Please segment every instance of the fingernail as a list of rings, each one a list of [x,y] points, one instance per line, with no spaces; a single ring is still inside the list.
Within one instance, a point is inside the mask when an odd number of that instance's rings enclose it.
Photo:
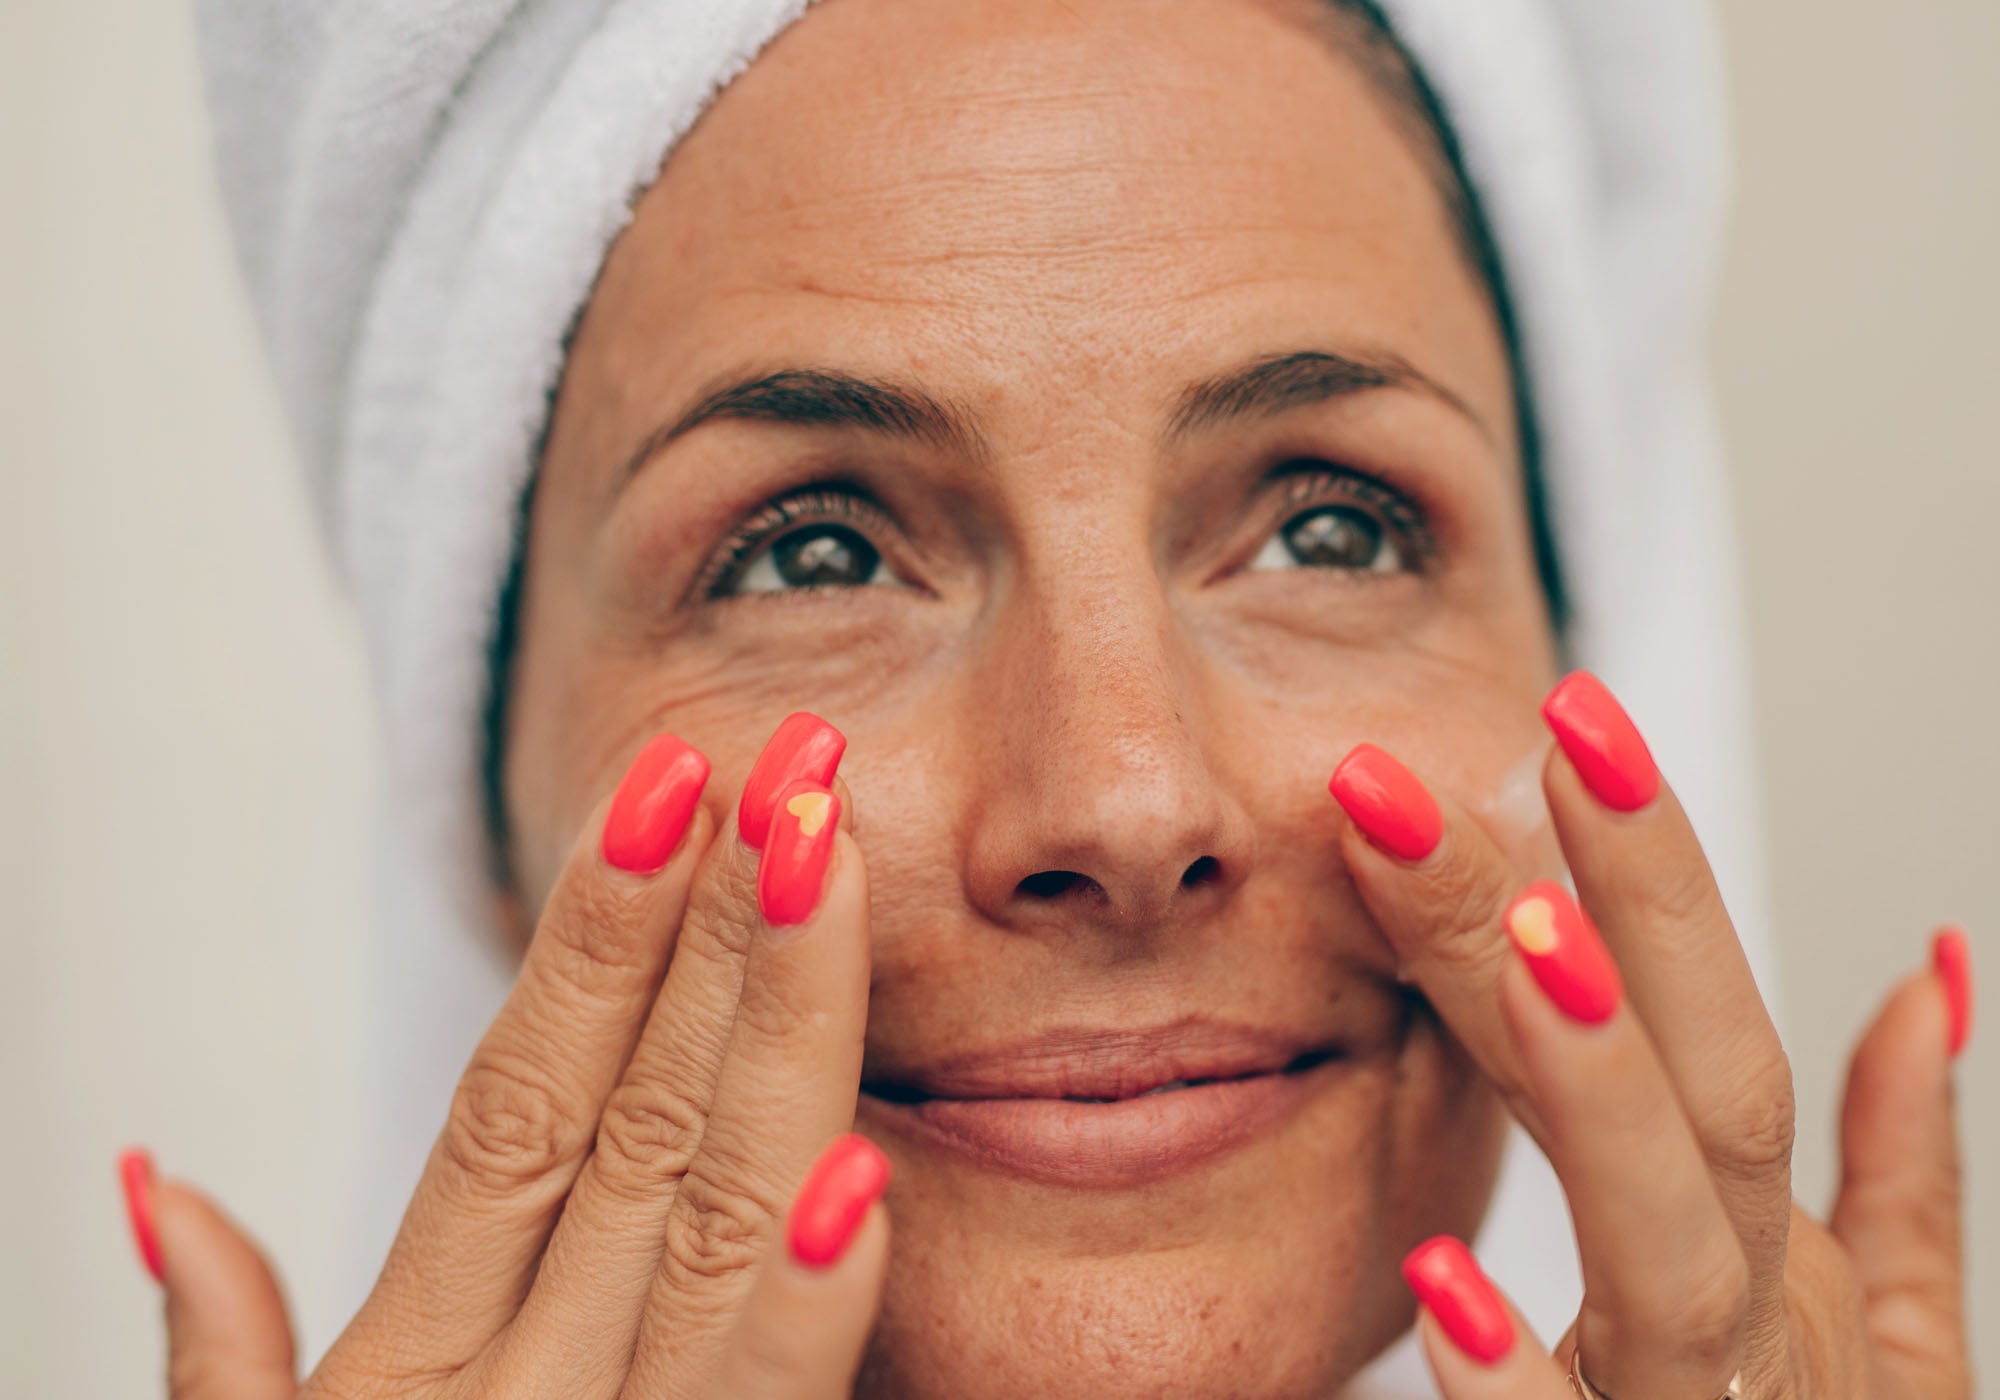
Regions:
[[[1373,744],[1362,743],[1353,749],[1342,761],[1329,779],[1329,790],[1366,837],[1378,847],[1403,860],[1416,861],[1428,856],[1442,838],[1443,824],[1440,809],[1423,784],[1398,761]]]
[[[1588,1024],[1600,1024],[1612,1015],[1622,999],[1622,977],[1600,934],[1569,892],[1551,881],[1538,881],[1524,888],[1509,905],[1503,917],[1505,928],[1539,986],[1560,1011],[1574,1020]]]
[[[755,762],[740,799],[738,817],[739,838],[752,848],[761,849],[770,827],[780,790],[795,780],[806,779],[821,787],[830,787],[846,746],[845,736],[832,725],[809,712],[798,712],[787,717],[778,727]]]
[[[615,793],[603,831],[602,850],[607,863],[632,873],[651,873],[663,868],[687,829],[710,772],[710,763],[701,753],[672,734],[661,734],[650,741],[637,755]]]
[[[164,1284],[164,1269],[154,1222],[153,1195],[154,1168],[150,1154],[144,1148],[130,1148],[119,1156],[118,1165],[128,1216],[136,1247],[144,1266],[156,1282]]]
[[[801,924],[810,919],[818,905],[838,825],[839,800],[829,789],[804,779],[787,785],[780,793],[759,862],[757,890],[760,910],[766,923],[775,927]]]
[[[1973,1009],[1973,988],[1968,938],[1960,928],[1946,926],[1934,935],[1932,945],[1933,968],[1943,987],[1949,1019],[1949,1052],[1954,1059],[1960,1055],[1969,1039]]]
[[[1419,1244],[1404,1260],[1401,1267],[1405,1280],[1423,1306],[1428,1309],[1455,1346],[1476,1361],[1491,1366],[1506,1358],[1514,1343],[1515,1333],[1511,1317],[1499,1294],[1464,1244],[1454,1237],[1441,1235]]]
[[[1611,692],[1590,672],[1580,671],[1570,674],[1552,690],[1541,708],[1546,722],[1589,791],[1606,806],[1620,812],[1633,812],[1647,805],[1659,793],[1660,773],[1639,731]]]
[[[873,1142],[858,1134],[851,1133],[841,1136],[823,1152],[810,1171],[792,1207],[788,1225],[788,1247],[793,1258],[809,1268],[822,1269],[835,1264],[843,1256],[871,1206],[884,1194],[892,1172],[888,1158]]]

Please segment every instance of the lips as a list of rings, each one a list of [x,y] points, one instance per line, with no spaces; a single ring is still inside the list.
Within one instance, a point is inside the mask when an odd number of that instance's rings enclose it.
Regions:
[[[860,1115],[914,1147],[944,1150],[983,1169],[1068,1186],[1131,1187],[1189,1170],[1272,1132],[1326,1084],[1345,1058],[1339,1044],[1251,1027],[1190,1020],[1152,1029],[1055,1031],[1009,1047],[959,1057],[864,1082]]]

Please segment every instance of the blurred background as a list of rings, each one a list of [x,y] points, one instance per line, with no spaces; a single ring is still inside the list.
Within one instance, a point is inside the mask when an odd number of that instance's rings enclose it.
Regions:
[[[366,866],[362,822],[376,761],[356,638],[316,550],[212,191],[189,19],[181,2],[0,4],[0,740],[0,937],[0,1395],[46,1397],[159,1395],[163,1350],[156,1292],[134,1260],[113,1175],[115,1152],[135,1141],[227,1202],[279,1260],[316,1357],[345,1302],[330,1292],[357,1087]],[[1798,1193],[1817,1209],[1832,1190],[1834,1112],[1848,1049],[1890,981],[1922,962],[1933,922],[1964,922],[1993,1008],[2000,1001],[2000,710],[2000,465],[1991,449],[2000,349],[2000,7],[1991,0],[1754,0],[1723,14],[1739,143],[1737,212],[1714,342],[1752,602],[1773,903],[1783,958],[1785,1031],[1800,1094]],[[1973,1330],[1990,1386],[2000,1382],[2000,1023],[1989,1013],[1959,1069],[1971,1204]]]

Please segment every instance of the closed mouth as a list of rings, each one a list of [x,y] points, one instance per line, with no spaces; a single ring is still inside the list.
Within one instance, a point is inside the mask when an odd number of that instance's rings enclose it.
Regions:
[[[1302,1053],[1274,1069],[1252,1069],[1237,1073],[1177,1077],[1131,1091],[1100,1094],[1050,1094],[1031,1091],[933,1094],[913,1083],[890,1080],[864,1081],[860,1091],[885,1103],[915,1105],[938,1099],[969,1101],[1014,1098],[1050,1098],[1079,1104],[1108,1104],[1155,1096],[1173,1091],[1238,1081],[1272,1074],[1291,1075],[1304,1073],[1341,1056],[1341,1050],[1322,1048]]]
[[[915,1150],[937,1150],[983,1170],[1070,1187],[1131,1188],[1157,1181],[1218,1158],[1273,1131],[1318,1090],[1348,1057],[1343,1047],[1323,1043],[1301,1046],[1300,1038],[1195,1019],[1158,1029],[1060,1031],[999,1051],[965,1056],[906,1073],[877,1075],[863,1081],[859,1117]]]

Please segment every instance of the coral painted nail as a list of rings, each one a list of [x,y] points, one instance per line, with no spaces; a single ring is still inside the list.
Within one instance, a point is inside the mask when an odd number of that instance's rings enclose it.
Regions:
[[[602,835],[602,853],[609,864],[632,873],[650,873],[663,868],[688,828],[711,769],[707,757],[672,734],[661,734],[650,741],[637,755],[615,793]]]
[[[1574,1020],[1588,1024],[1599,1024],[1612,1016],[1623,996],[1622,977],[1600,934],[1568,891],[1551,881],[1538,881],[1524,888],[1509,905],[1503,917],[1505,928],[1539,986],[1560,1011]]]
[[[793,1258],[810,1268],[821,1269],[834,1265],[843,1256],[871,1206],[882,1196],[890,1180],[891,1166],[885,1154],[867,1138],[851,1133],[842,1136],[823,1152],[810,1171],[794,1203],[788,1222],[788,1247]]]
[[[837,728],[809,712],[798,712],[787,717],[777,728],[756,761],[740,798],[738,817],[739,838],[754,849],[763,848],[781,788],[803,778],[823,787],[830,787],[846,747],[846,738]]]
[[[1421,860],[1435,849],[1443,833],[1441,810],[1424,785],[1398,761],[1375,745],[1364,743],[1355,747],[1340,763],[1329,780],[1329,790],[1372,844],[1405,861]]]
[[[1973,989],[1968,938],[1960,928],[1947,927],[1934,934],[1932,945],[1933,968],[1943,987],[1949,1019],[1949,1052],[1954,1059],[1961,1053],[1969,1039],[1973,1010]]]
[[[760,859],[757,889],[759,906],[766,923],[775,927],[801,924],[810,919],[818,906],[838,825],[839,798],[829,790],[805,779],[788,784],[780,793]]]
[[[1402,1274],[1422,1305],[1430,1311],[1453,1344],[1477,1362],[1490,1366],[1504,1359],[1514,1346],[1515,1332],[1510,1315],[1499,1294],[1464,1244],[1455,1238],[1441,1235],[1422,1243],[1402,1261]]]
[[[153,1193],[154,1167],[150,1154],[144,1148],[130,1148],[120,1155],[117,1163],[130,1225],[137,1250],[145,1267],[156,1282],[164,1283],[163,1263],[154,1221]]]
[[[1649,804],[1660,790],[1660,775],[1649,749],[1627,713],[1601,681],[1586,670],[1570,674],[1551,691],[1541,710],[1557,741],[1589,791],[1606,806],[1620,812],[1633,812]]]

